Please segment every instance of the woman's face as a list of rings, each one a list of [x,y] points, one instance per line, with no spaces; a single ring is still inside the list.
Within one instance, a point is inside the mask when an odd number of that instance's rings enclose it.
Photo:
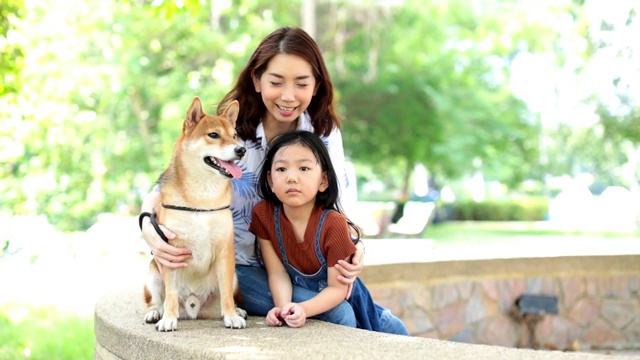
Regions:
[[[296,55],[278,54],[270,60],[266,70],[258,80],[254,75],[253,80],[256,92],[260,93],[267,110],[266,116],[262,121],[267,125],[277,125],[289,127],[290,129],[295,127],[295,121],[307,108],[316,92],[316,83],[313,73],[311,64],[304,59]]]

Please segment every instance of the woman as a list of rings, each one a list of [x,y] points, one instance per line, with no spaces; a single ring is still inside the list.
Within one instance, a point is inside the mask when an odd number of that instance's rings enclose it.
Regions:
[[[303,29],[283,27],[270,34],[262,40],[239,75],[234,87],[223,99],[218,108],[219,115],[233,99],[240,101],[240,110],[236,125],[238,134],[247,149],[247,154],[237,163],[242,169],[242,178],[232,180],[234,195],[232,207],[235,226],[236,271],[243,303],[237,304],[251,315],[265,316],[274,306],[268,285],[267,274],[258,255],[256,237],[248,230],[253,206],[260,200],[255,190],[261,165],[270,140],[281,133],[297,130],[304,130],[316,133],[326,145],[339,178],[340,194],[345,194],[348,187],[339,118],[335,112],[332,83],[318,45]],[[141,225],[144,238],[151,249],[155,260],[168,267],[175,268],[186,266],[191,254],[190,249],[176,248],[163,241],[145,217]],[[348,285],[347,299],[351,293],[351,286],[363,268],[364,247],[360,244],[351,263],[342,260],[335,266],[339,273],[338,280]],[[345,300],[338,306],[319,316],[322,320],[354,327],[356,322],[353,310]],[[143,200],[141,211],[152,212],[160,200],[157,185]],[[315,293],[297,285],[293,290],[293,299],[298,302],[312,298]],[[160,227],[169,239],[176,236],[168,229]],[[347,210],[350,205],[342,203]]]

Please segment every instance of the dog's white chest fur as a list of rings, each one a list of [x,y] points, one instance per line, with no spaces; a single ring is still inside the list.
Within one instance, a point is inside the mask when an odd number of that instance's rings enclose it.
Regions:
[[[210,269],[216,261],[215,256],[217,249],[232,245],[233,241],[233,223],[232,216],[229,209],[208,212],[182,214],[171,218],[169,228],[173,229],[177,236],[169,242],[174,246],[190,248],[193,258],[187,261],[189,266],[183,269],[185,280],[189,280],[202,275],[212,276]],[[198,282],[204,279],[197,279]]]

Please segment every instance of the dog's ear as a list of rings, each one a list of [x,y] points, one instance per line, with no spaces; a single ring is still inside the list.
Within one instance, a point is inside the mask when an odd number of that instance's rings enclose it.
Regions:
[[[232,124],[235,127],[239,111],[239,103],[237,100],[233,100],[225,109],[223,114]]]
[[[183,133],[186,133],[193,129],[204,115],[200,99],[196,96],[193,100],[191,105],[188,110],[183,126]]]

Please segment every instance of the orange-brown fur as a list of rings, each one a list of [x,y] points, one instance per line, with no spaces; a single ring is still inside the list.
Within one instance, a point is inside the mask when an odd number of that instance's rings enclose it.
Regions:
[[[175,145],[171,162],[160,178],[161,202],[155,209],[157,220],[178,235],[169,241],[172,246],[191,248],[192,256],[187,267],[175,269],[163,267],[152,260],[149,266],[149,275],[143,292],[147,306],[146,323],[155,323],[158,331],[170,331],[177,330],[178,319],[210,318],[222,318],[227,328],[245,328],[246,312],[235,305],[234,295],[239,295],[235,267],[233,218],[230,209],[198,212],[168,209],[161,205],[166,204],[199,209],[219,209],[231,204],[232,194],[230,179],[203,160],[209,157],[231,162],[241,158],[245,150],[236,138],[235,125],[239,107],[237,101],[232,102],[221,116],[214,116],[204,113],[199,97],[195,97],[186,115],[182,133]]]

